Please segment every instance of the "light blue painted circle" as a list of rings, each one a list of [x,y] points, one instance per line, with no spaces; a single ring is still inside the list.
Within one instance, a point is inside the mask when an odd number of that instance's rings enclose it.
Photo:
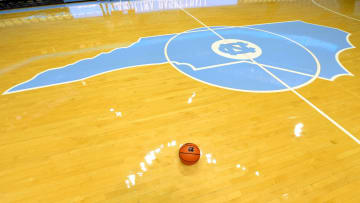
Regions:
[[[247,59],[235,59],[222,56],[214,52],[211,47],[215,42],[220,40],[219,36],[212,32],[206,29],[196,29],[181,33],[176,35],[169,40],[165,47],[165,55],[170,64],[182,73],[194,79],[207,84],[231,90],[255,92],[274,92],[285,91],[290,90],[262,68],[265,68],[282,81],[293,89],[299,88],[310,83],[317,78],[320,72],[320,65],[315,55],[310,52],[307,48],[296,42],[283,36],[273,33],[257,29],[245,27],[214,27],[215,32],[222,36],[225,39],[235,39],[249,42],[256,45],[261,48],[262,54],[254,60],[262,66],[260,67]]]

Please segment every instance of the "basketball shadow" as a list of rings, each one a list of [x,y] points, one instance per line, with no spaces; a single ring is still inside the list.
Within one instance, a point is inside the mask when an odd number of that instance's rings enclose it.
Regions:
[[[201,157],[198,162],[192,165],[186,165],[182,163],[180,159],[179,158],[177,162],[178,166],[179,167],[177,167],[181,174],[185,176],[194,176],[199,174],[199,173],[202,169],[203,162],[201,161]]]

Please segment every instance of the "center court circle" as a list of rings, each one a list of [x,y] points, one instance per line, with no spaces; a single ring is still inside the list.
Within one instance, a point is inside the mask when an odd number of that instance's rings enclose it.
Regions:
[[[320,63],[314,54],[304,46],[293,40],[275,33],[250,27],[212,27],[217,34],[205,28],[195,29],[174,35],[167,43],[164,50],[165,57],[172,66],[179,71],[192,79],[217,87],[239,91],[254,92],[272,92],[287,91],[289,89],[263,69],[266,69],[293,89],[299,88],[308,84],[317,78],[320,72]]]

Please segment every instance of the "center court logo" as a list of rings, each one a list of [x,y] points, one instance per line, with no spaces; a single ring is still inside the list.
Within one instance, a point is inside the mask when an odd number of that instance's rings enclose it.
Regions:
[[[262,52],[260,48],[256,45],[250,42],[244,41],[245,40],[231,39],[223,39],[213,43],[211,47],[214,52],[221,56],[233,59],[252,59],[256,58],[261,55]]]
[[[340,52],[353,47],[348,40],[350,34],[338,29],[306,23],[301,21],[291,21],[289,22],[274,23],[244,26],[224,26],[210,27],[216,34],[206,28],[201,28],[190,30],[180,33],[146,37],[140,39],[128,47],[122,47],[107,53],[100,54],[92,58],[84,59],[63,67],[56,67],[37,74],[29,80],[14,86],[2,94],[8,94],[79,81],[102,74],[128,68],[154,68],[150,65],[168,63],[183,74],[197,81],[213,86],[237,91],[254,92],[270,92],[289,91],[286,87],[267,72],[270,72],[290,87],[295,89],[309,84],[316,79],[332,80],[343,75],[352,75],[340,63],[337,58]]]

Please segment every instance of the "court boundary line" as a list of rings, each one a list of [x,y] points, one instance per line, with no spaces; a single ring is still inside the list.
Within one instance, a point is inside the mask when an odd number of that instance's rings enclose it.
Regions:
[[[251,61],[256,64],[263,70],[266,72],[283,85],[287,87],[288,89],[305,102],[309,105],[329,121],[351,138],[358,144],[360,144],[360,140],[358,139],[334,120],[321,110],[304,97],[299,93],[295,90],[289,86],[284,82],[268,70],[259,64],[253,59],[250,58]],[[205,26],[205,27],[210,30],[212,29],[192,15],[184,9],[180,7],[181,11],[182,10],[191,17],[193,18],[201,24]],[[221,39],[225,39],[222,36],[217,33],[218,34],[215,34],[221,38]],[[214,33],[216,33],[213,29],[212,31]]]
[[[349,19],[353,20],[358,21],[360,22],[360,19],[355,18],[344,14],[338,12],[330,9],[320,4],[314,0],[312,0],[312,3],[317,6],[323,9],[336,14]]]

